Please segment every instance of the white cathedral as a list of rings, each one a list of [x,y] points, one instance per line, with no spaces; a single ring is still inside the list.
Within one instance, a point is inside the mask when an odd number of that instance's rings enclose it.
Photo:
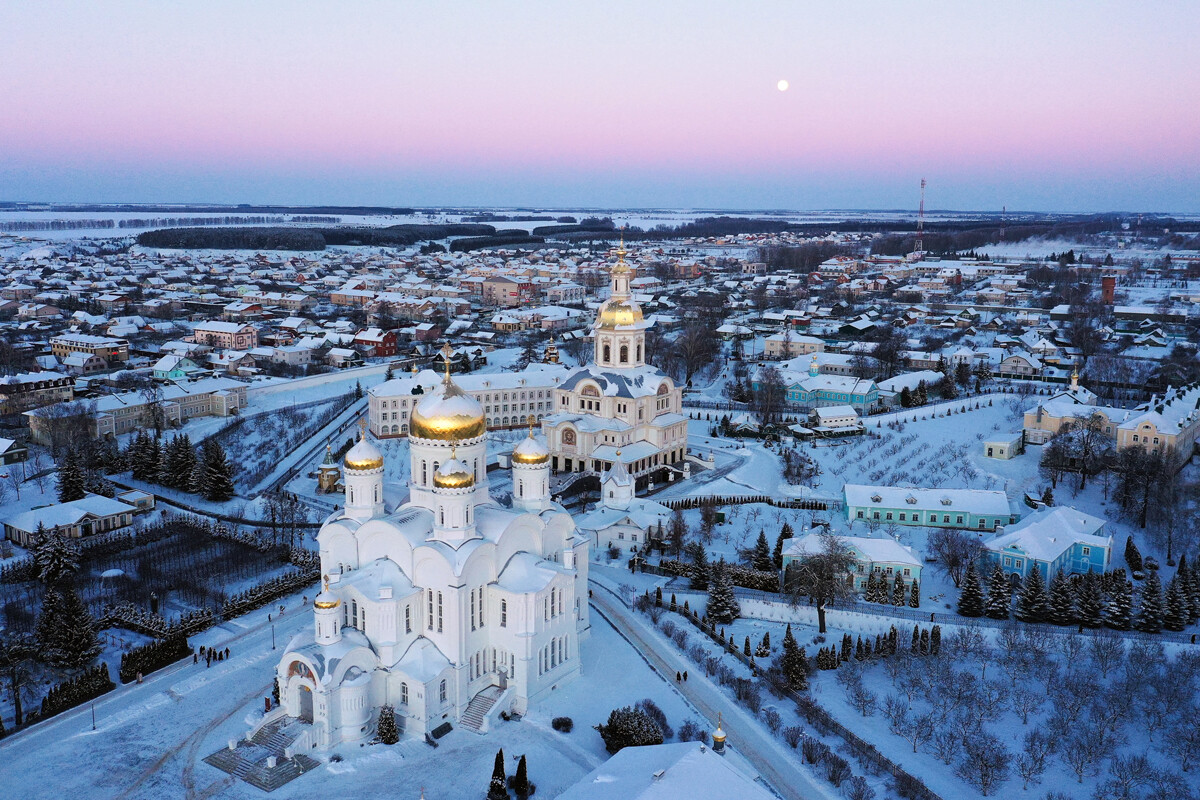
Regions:
[[[541,420],[555,471],[604,473],[619,460],[635,482],[670,479],[687,473],[684,467],[687,448],[687,417],[681,413],[682,390],[658,368],[646,363],[646,331],[649,326],[630,291],[631,270],[624,260],[623,244],[617,251],[617,262],[611,270],[611,296],[600,307],[594,326],[594,362],[577,369],[555,388],[554,412]]]
[[[325,587],[314,602],[314,627],[291,640],[277,668],[282,713],[312,723],[310,744],[325,748],[374,736],[378,709],[389,703],[403,732],[420,736],[448,722],[480,729],[483,714],[494,706],[519,713],[580,673],[579,643],[590,633],[587,590],[588,538],[577,533],[572,517],[549,498],[550,455],[531,433],[512,452],[513,496],[511,508],[490,498],[486,469],[486,425],[484,409],[452,381],[448,367],[442,384],[415,404],[410,423],[411,476],[407,501],[394,508],[384,507],[384,456],[364,435],[344,457],[345,507],[327,519],[317,535]]]

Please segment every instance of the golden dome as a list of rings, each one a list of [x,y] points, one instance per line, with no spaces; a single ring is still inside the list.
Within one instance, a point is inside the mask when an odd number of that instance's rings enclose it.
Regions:
[[[360,439],[346,454],[344,458],[344,466],[348,469],[364,471],[382,468],[384,464],[383,454],[377,448],[366,439],[365,426],[365,420],[359,423],[361,428]]]
[[[530,465],[540,465],[549,462],[549,452],[533,435],[531,423],[529,436],[514,448],[511,459],[513,464]]]
[[[462,489],[474,486],[475,479],[473,474],[464,463],[452,456],[450,460],[441,465],[434,475],[433,481],[435,488],[454,489]]]
[[[436,389],[418,402],[414,408],[410,421],[410,435],[422,439],[442,441],[456,441],[481,437],[486,431],[486,420],[483,408],[476,400],[461,390],[452,380],[450,374],[450,350],[448,344],[443,349],[446,370],[440,389]]]
[[[597,326],[604,328],[613,328],[634,325],[643,321],[643,314],[639,306],[631,301],[627,300],[610,300],[601,307],[597,319]]]
[[[324,583],[324,590],[315,598],[314,603],[315,608],[328,610],[340,606],[340,599],[329,591],[328,580],[326,576]]]

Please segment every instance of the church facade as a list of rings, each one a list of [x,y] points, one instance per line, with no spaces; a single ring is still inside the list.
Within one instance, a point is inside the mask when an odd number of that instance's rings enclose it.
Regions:
[[[621,247],[611,275],[611,296],[600,308],[593,328],[595,341],[593,362],[574,371],[554,390],[553,412],[541,420],[554,470],[602,473],[611,469],[618,459],[635,480],[667,480],[670,473],[682,474],[687,448],[687,417],[681,413],[682,390],[659,369],[646,363],[645,337],[648,326],[630,291],[631,270],[624,260],[625,250]]]
[[[513,451],[513,501],[503,507],[489,496],[486,468],[486,413],[479,403],[456,385],[447,370],[441,385],[418,400],[409,422],[411,469],[407,500],[393,509],[384,506],[383,454],[363,435],[344,457],[345,508],[328,517],[317,535],[325,587],[314,603],[314,626],[291,640],[277,668],[282,714],[311,722],[310,745],[325,748],[374,736],[379,708],[390,704],[405,734],[422,736],[447,722],[480,728],[479,699],[519,713],[580,673],[579,643],[589,632],[587,593],[588,539],[577,533],[571,517],[549,499],[549,452],[532,434]]]

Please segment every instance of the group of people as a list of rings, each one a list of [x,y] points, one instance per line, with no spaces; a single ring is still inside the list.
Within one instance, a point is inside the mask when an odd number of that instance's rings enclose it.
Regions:
[[[213,661],[221,662],[229,658],[230,652],[228,646],[222,650],[217,648],[200,645],[197,651],[193,653],[193,663],[196,665],[201,657],[205,658],[206,663],[206,667],[210,667]]]

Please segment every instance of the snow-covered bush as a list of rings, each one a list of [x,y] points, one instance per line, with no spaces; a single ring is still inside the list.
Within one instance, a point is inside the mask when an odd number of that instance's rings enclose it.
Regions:
[[[664,740],[663,733],[654,720],[643,711],[630,707],[624,707],[611,711],[607,723],[595,726],[605,743],[606,749],[611,755],[626,747],[662,744]]]

